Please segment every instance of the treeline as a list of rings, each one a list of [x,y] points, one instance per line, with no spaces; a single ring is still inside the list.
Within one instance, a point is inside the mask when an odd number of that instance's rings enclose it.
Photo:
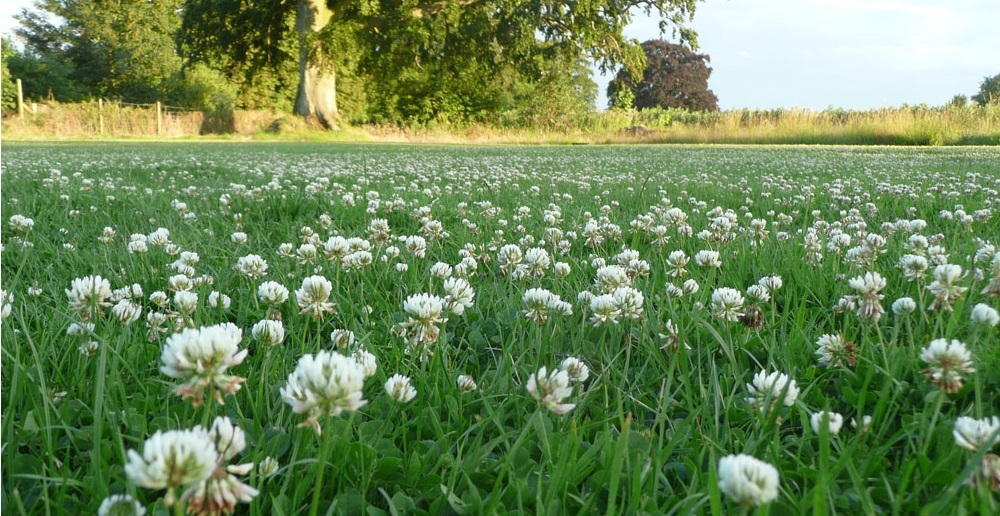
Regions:
[[[3,41],[4,109],[11,108],[12,77],[21,78],[26,99],[71,102],[104,97],[142,104],[159,100],[172,105],[208,111],[240,109],[274,109],[316,116],[325,124],[348,123],[418,125],[438,122],[559,125],[593,111],[597,93],[590,62],[608,70],[622,68],[638,75],[645,64],[639,44],[621,35],[634,6],[650,7],[674,27],[680,40],[693,41],[693,34],[681,26],[693,15],[696,0],[591,0],[584,10],[575,1],[485,0],[306,0],[274,2],[231,0],[123,0],[116,2],[81,0],[37,0],[35,7],[18,14],[17,45]]]

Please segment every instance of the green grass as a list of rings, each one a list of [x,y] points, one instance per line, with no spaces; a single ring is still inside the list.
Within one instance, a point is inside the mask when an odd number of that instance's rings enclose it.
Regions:
[[[997,191],[1000,180],[1000,150],[990,148],[943,149],[713,146],[477,147],[329,144],[108,144],[5,144],[2,160],[2,285],[14,297],[2,327],[2,510],[13,514],[94,513],[105,496],[128,492],[153,512],[167,512],[162,490],[143,489],[125,476],[126,454],[158,431],[188,429],[226,415],[247,434],[248,447],[233,464],[278,459],[278,474],[263,479],[256,468],[241,479],[261,492],[240,514],[298,514],[311,510],[344,514],[539,513],[551,514],[730,513],[740,508],[718,489],[718,460],[742,452],[772,464],[780,473],[780,494],[761,513],[997,513],[998,494],[963,484],[984,453],[958,448],[952,434],[956,418],[1000,416],[998,329],[974,325],[969,316],[977,302],[1000,308],[1000,298],[980,294],[991,274],[988,262],[973,260],[985,240],[1000,246]],[[210,275],[213,282],[195,287],[201,305],[191,318],[196,327],[231,321],[242,329],[247,358],[228,372],[247,378],[242,390],[196,407],[171,391],[178,382],[159,371],[164,335],[149,343],[144,322],[152,291],[167,291],[173,257],[152,244],[147,254],[128,253],[129,234],[146,234],[164,226],[179,250],[199,253],[195,276]],[[355,413],[321,418],[322,436],[305,427],[278,393],[302,355],[332,348],[329,335],[336,327],[353,331],[358,343],[377,357],[378,372],[364,383],[365,406]],[[429,273],[436,261],[456,265],[468,243],[480,266],[469,281],[477,293],[474,306],[445,323],[436,356],[424,363],[407,354],[390,327],[406,319],[402,304],[409,295],[426,292],[444,296],[442,281]],[[933,299],[924,282],[908,282],[896,266],[909,234],[889,231],[882,224],[925,219],[924,234],[946,248],[950,262],[986,275],[958,280],[967,290],[951,312],[922,310],[905,319],[888,310],[894,300],[909,295],[925,308]],[[421,208],[450,233],[417,258],[406,250],[382,262],[386,244],[372,243],[373,264],[348,271],[322,257],[308,265],[278,255],[280,243],[300,244],[307,225],[325,242],[330,235],[367,238],[371,219],[386,218],[393,237],[419,234]],[[884,316],[875,324],[831,309],[863,270],[827,249],[830,228],[840,225],[857,240],[858,220],[888,241],[872,269],[886,278]],[[138,283],[144,291],[142,319],[126,327],[105,313],[96,319],[97,352],[88,358],[77,350],[86,340],[65,333],[81,316],[71,311],[65,292],[74,278],[100,273],[116,288]],[[649,263],[649,273],[631,282],[645,297],[641,318],[595,328],[577,294],[595,290],[595,257],[611,262],[625,246]],[[745,289],[769,273],[781,275],[784,285],[762,308],[765,324],[757,330],[712,316],[709,306],[715,288]],[[936,338],[959,339],[969,347],[975,368],[957,393],[945,394],[921,374],[920,349]],[[526,392],[527,378],[544,365],[551,371],[570,355],[584,360],[591,374],[564,402],[577,405],[563,416],[548,411]],[[760,370],[786,372],[802,390],[796,402],[765,417],[747,404],[747,385]],[[497,258],[500,246],[542,247],[573,270],[562,279],[549,268],[541,277],[517,279],[501,274]],[[255,293],[263,280],[277,281],[293,292],[280,311],[287,335],[283,344],[266,350],[251,338],[250,327],[268,315]],[[675,300],[666,295],[669,252],[683,249],[690,258],[705,248],[722,253],[718,271],[687,265],[700,290]],[[331,279],[337,312],[317,321],[298,313],[294,291],[313,273]],[[539,325],[525,320],[521,296],[530,287],[546,288],[572,304],[574,312]],[[687,213],[693,236],[671,231],[662,247],[631,223],[649,213],[658,225],[666,200]],[[859,347],[855,367],[827,368],[817,363],[816,340],[825,333],[839,333]],[[845,426],[837,436],[810,430],[809,415],[822,409],[873,422],[866,433]],[[715,207],[738,214],[734,238],[714,243],[699,239]],[[419,395],[405,406],[392,402],[381,386],[396,372],[410,377]],[[603,216],[622,231],[597,245],[586,245],[585,220]],[[266,277],[254,281],[233,270],[237,259],[253,252],[269,263]],[[808,227],[821,230],[824,258],[810,264],[802,244]],[[668,319],[689,348],[662,349]],[[967,227],[938,215],[958,207],[978,217]],[[768,234],[755,246],[748,231],[751,218],[766,219]],[[459,373],[474,376],[479,390],[462,395],[454,384]],[[16,233],[6,222],[16,214],[34,219],[33,230]],[[205,306],[212,290],[233,298],[227,311]],[[547,229],[558,228],[573,242],[561,255]],[[97,241],[106,226],[117,233],[108,244]],[[367,213],[369,192],[378,192],[380,204]],[[248,234],[245,244],[230,241],[236,230]],[[172,206],[174,199],[187,204],[187,218]],[[557,206],[562,220],[544,219]]]

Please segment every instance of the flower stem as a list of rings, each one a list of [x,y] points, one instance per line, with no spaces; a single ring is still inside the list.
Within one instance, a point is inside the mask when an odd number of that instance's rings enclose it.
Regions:
[[[316,466],[318,470],[316,476],[316,481],[314,486],[312,499],[310,509],[310,516],[316,516],[319,507],[320,495],[322,490],[324,474],[326,469],[326,464],[333,442],[333,437],[329,432],[324,436],[322,436],[322,440],[319,459]]]

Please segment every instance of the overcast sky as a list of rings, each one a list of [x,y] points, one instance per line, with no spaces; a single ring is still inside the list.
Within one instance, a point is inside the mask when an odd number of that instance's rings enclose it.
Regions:
[[[744,107],[749,108],[801,107],[816,109],[831,107],[858,109],[926,103],[930,105],[942,105],[958,94],[975,94],[982,79],[1000,72],[1000,0],[708,0],[699,4],[692,26],[699,32],[700,52],[710,54],[713,71],[709,85],[716,94],[723,109]],[[0,7],[0,33],[9,34],[15,24],[14,15],[31,0],[2,0]],[[641,41],[660,37],[656,20],[638,17],[628,30],[628,35]],[[601,93],[598,105],[604,107],[607,78],[597,77]]]

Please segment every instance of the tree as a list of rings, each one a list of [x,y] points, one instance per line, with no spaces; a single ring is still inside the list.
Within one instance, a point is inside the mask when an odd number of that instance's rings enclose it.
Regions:
[[[985,77],[981,83],[980,88],[978,93],[972,97],[973,101],[980,105],[993,104],[1000,104],[1000,74],[990,77]]]
[[[299,72],[296,113],[315,117],[326,126],[335,126],[340,117],[337,100],[337,62],[346,60],[378,75],[385,72],[371,64],[387,65],[399,89],[382,98],[384,106],[405,106],[405,98],[415,96],[431,105],[418,106],[418,110],[440,111],[437,106],[458,105],[458,111],[469,113],[492,107],[466,104],[468,98],[483,99],[476,81],[486,78],[495,83],[523,72],[524,59],[548,55],[571,60],[587,55],[604,71],[619,66],[638,76],[642,68],[643,54],[636,41],[622,35],[636,10],[659,14],[664,29],[672,26],[681,39],[694,43],[694,33],[683,26],[693,16],[697,0],[549,0],[307,0],[268,2],[247,2],[239,0],[189,0],[185,3],[182,39],[184,54],[194,61],[229,56],[252,74],[289,59],[297,59]],[[362,55],[343,56],[347,50],[329,35],[338,31],[351,35],[348,39]],[[294,57],[285,45],[293,28],[296,32]],[[448,91],[431,91],[445,80],[450,81]]]
[[[37,0],[34,9],[24,9],[17,17],[21,24],[15,33],[25,41],[25,55],[34,57],[40,62],[58,63],[69,68],[69,79],[87,94],[122,97],[133,102],[148,102],[160,99],[167,95],[181,64],[173,38],[180,24],[178,12],[184,0],[121,0],[114,2],[98,0]],[[44,83],[33,87],[45,88]]]
[[[646,67],[640,81],[635,81],[632,74],[625,70],[620,71],[608,87],[608,94],[612,107],[629,107],[615,105],[630,97],[624,90],[631,92],[635,108],[642,109],[651,107],[672,108],[683,108],[696,111],[718,111],[718,98],[708,87],[708,79],[712,70],[707,64],[710,59],[708,55],[695,53],[685,46],[671,43],[661,40],[644,41],[641,46],[646,58]]]

